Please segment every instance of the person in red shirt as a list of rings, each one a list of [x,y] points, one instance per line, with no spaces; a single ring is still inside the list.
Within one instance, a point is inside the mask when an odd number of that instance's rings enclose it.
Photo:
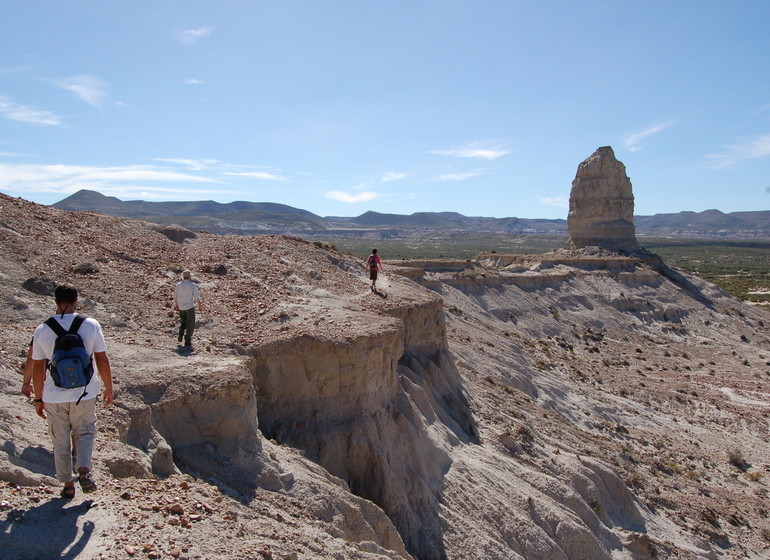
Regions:
[[[369,277],[372,282],[371,285],[371,289],[373,292],[377,292],[376,283],[378,276],[378,272],[382,270],[382,263],[380,258],[377,254],[377,249],[375,248],[369,256],[367,260],[367,266],[369,270]]]

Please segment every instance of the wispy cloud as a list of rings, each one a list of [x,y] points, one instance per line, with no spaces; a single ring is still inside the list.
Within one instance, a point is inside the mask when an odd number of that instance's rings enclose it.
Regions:
[[[76,75],[68,78],[57,80],[52,80],[52,82],[62,89],[69,91],[86,103],[100,109],[107,98],[107,92],[104,85],[99,78],[91,75]]]
[[[648,127],[640,131],[627,134],[623,139],[622,142],[625,148],[632,152],[638,151],[642,149],[641,142],[647,138],[669,128],[676,123],[673,121],[666,121]]]
[[[506,155],[511,152],[497,147],[492,147],[484,146],[478,143],[473,143],[464,147],[445,150],[433,150],[429,151],[430,154],[463,158],[482,159],[490,161]]]
[[[752,139],[740,144],[729,145],[725,146],[722,152],[707,155],[706,158],[712,162],[712,167],[717,168],[723,168],[731,166],[743,160],[756,158],[770,156],[770,133],[762,136]]]
[[[55,126],[62,125],[61,118],[50,111],[40,110],[17,103],[6,96],[0,94],[0,114],[6,118],[28,124],[39,126]]]
[[[242,172],[224,172],[225,175],[252,178],[256,179],[265,180],[285,181],[288,179],[282,176],[270,173],[259,171],[244,171]]]
[[[380,197],[380,194],[372,191],[362,191],[353,193],[335,190],[326,193],[324,197],[337,201],[351,204],[370,201]]]
[[[143,180],[162,181],[218,182],[213,179],[185,173],[181,173],[150,166],[135,165],[102,167],[83,166],[56,164],[43,165],[25,164],[13,164],[0,166],[0,185],[9,180],[29,180],[54,181],[61,180],[65,181],[70,179],[87,182],[114,181],[139,181]]]
[[[381,179],[381,183],[385,183],[393,181],[401,180],[407,177],[407,174],[403,173],[390,172],[383,175]]]
[[[264,167],[260,168],[252,165],[241,165],[223,162],[219,160],[204,158],[200,159],[180,158],[155,158],[155,161],[177,165],[182,167],[191,171],[207,171],[216,173],[220,173],[225,176],[236,177],[243,177],[264,180],[287,181],[288,177],[264,170]]]
[[[212,192],[211,187],[192,187],[188,186],[182,187],[137,185],[122,185],[118,186],[106,186],[98,191],[107,196],[114,196],[123,200],[202,200],[207,200],[211,198]],[[217,188],[216,193],[218,197],[244,197],[248,194],[241,190]]]
[[[226,165],[219,160],[213,159],[207,159],[171,158],[155,158],[154,161],[176,164],[191,170],[200,170],[211,169],[216,167]]]
[[[189,195],[192,191],[210,194],[211,188],[191,189],[189,184],[202,183],[220,183],[216,179],[187,173],[180,173],[159,167],[136,165],[101,167],[52,164],[41,165],[27,164],[0,164],[0,191],[6,192],[43,193],[66,196],[82,189],[89,189],[116,196],[125,196],[143,191],[162,193],[183,192]]]
[[[569,199],[565,197],[545,197],[540,199],[540,203],[548,206],[552,206],[562,208],[569,208]]]
[[[472,171],[459,173],[451,173],[439,175],[436,179],[440,181],[463,181],[483,174],[483,171],[479,170]]]
[[[329,199],[351,204],[366,202],[388,196],[371,189],[373,184],[383,184],[394,181],[401,180],[407,177],[406,173],[389,172],[384,174],[377,180],[365,181],[355,186],[349,192],[338,190],[327,191],[324,196]]]
[[[182,82],[186,85],[201,85],[205,83],[204,81],[195,78],[192,78],[185,80]]]
[[[194,45],[201,39],[208,36],[212,33],[212,28],[205,26],[195,29],[177,30],[177,38],[186,45]]]

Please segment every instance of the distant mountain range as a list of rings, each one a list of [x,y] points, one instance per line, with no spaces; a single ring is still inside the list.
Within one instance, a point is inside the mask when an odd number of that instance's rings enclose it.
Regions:
[[[567,234],[567,219],[541,219],[470,217],[454,212],[420,212],[409,215],[379,213],[370,211],[356,217],[322,217],[308,211],[277,203],[234,202],[225,204],[212,201],[166,202],[125,201],[90,190],[81,190],[51,206],[61,210],[93,212],[139,219],[160,224],[175,224],[194,231],[203,230],[220,234],[270,234],[350,236],[365,236],[371,238],[411,237],[422,232],[434,235],[455,234],[464,231],[516,234]],[[700,212],[685,212],[634,217],[637,235],[649,236],[769,238],[770,234],[770,211],[722,213],[716,209]]]

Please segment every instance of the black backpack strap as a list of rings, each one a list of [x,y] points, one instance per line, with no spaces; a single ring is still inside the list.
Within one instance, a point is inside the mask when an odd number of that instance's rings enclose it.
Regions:
[[[80,405],[79,404],[83,398],[84,397],[88,394],[87,391],[87,384],[84,388],[84,392],[82,394],[78,399],[76,402],[76,405]]]
[[[53,317],[51,317],[45,321],[45,324],[51,328],[57,336],[57,337],[66,334],[66,332],[56,319]]]
[[[74,318],[72,323],[68,331],[69,334],[73,334],[77,332],[82,324],[86,320],[86,316],[77,314]]]
[[[66,334],[67,332],[54,317],[50,317],[44,323],[54,332],[57,338]],[[46,359],[46,369],[52,372],[53,368],[52,361]]]
[[[73,334],[77,332],[80,327],[87,317],[84,315],[77,314],[74,318],[68,332]],[[88,385],[86,385],[82,394],[75,404],[78,405],[83,398],[88,394],[87,389]],[[93,360],[92,356],[89,360]]]
[[[45,321],[45,324],[54,331],[57,337],[66,334],[76,334],[80,327],[87,317],[83,315],[77,314],[74,318],[72,323],[67,331],[66,331],[54,317],[51,317]]]

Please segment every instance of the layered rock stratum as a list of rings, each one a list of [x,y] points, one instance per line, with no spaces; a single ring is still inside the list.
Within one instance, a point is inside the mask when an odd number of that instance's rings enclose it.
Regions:
[[[84,212],[65,212],[0,195],[0,324],[0,438],[0,533],[4,558],[373,559],[612,559],[765,558],[770,536],[768,513],[770,354],[766,311],[742,303],[709,283],[650,256],[620,256],[615,253],[565,251],[541,255],[482,255],[471,261],[388,261],[380,295],[370,292],[361,260],[321,244],[280,236],[220,236]],[[65,279],[81,288],[81,311],[103,323],[116,381],[116,403],[99,409],[99,436],[94,460],[98,493],[59,500],[46,426],[19,392],[23,360],[34,327],[53,312],[52,287]],[[171,291],[182,269],[191,268],[205,299],[194,352],[177,347]]]
[[[634,223],[634,197],[631,183],[623,163],[617,160],[611,147],[599,147],[593,154],[580,163],[571,188],[568,219],[569,248],[580,249],[591,246],[596,246],[615,251],[635,252],[639,248],[636,238]]]

